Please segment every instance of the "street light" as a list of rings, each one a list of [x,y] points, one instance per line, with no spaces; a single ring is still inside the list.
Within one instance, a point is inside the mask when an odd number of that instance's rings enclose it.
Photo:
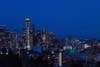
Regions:
[[[26,26],[26,38],[27,44],[26,45],[26,49],[30,50],[31,49],[30,45],[30,41],[29,34],[30,36],[29,29],[30,25],[29,27],[31,21],[30,18],[26,18],[25,20]]]

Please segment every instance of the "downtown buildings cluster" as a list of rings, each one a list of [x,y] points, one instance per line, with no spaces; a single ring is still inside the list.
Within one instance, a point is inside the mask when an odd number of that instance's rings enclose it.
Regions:
[[[99,61],[100,62],[100,57],[100,56],[98,57],[97,56],[100,55],[100,41],[95,39],[81,39],[81,40],[73,38],[70,36],[66,37],[63,39],[59,39],[57,38],[55,33],[53,32],[48,32],[47,33],[46,28],[41,29],[43,30],[37,30],[36,32],[35,27],[35,26],[33,23],[30,27],[30,22],[31,22],[30,18],[26,18],[25,21],[26,26],[25,27],[22,31],[21,33],[17,32],[17,30],[11,31],[10,30],[6,28],[6,26],[1,25],[0,28],[0,48],[7,47],[5,48],[9,48],[11,49],[17,53],[17,52],[19,53],[21,53],[15,50],[19,50],[24,49],[31,51],[29,50],[32,50],[39,53],[40,54],[44,54],[42,53],[48,54],[49,51],[51,53],[49,54],[54,54],[53,56],[59,57],[59,62],[58,62],[61,67],[63,62],[62,60],[68,56],[68,55],[65,53],[69,51],[69,56],[72,55],[74,55],[75,52],[77,52],[81,54],[81,53],[85,55],[85,57],[86,57],[90,58],[91,55],[91,60],[92,59],[96,61]],[[98,60],[97,58],[99,58]]]

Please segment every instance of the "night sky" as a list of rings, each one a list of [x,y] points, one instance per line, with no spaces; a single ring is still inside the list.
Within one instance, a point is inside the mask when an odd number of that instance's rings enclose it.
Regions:
[[[32,22],[31,23],[31,24],[34,23],[36,27],[36,29],[42,29],[44,26],[49,32],[51,31],[55,32],[57,34],[58,38],[59,36],[62,37],[66,36],[71,35],[74,37],[81,38],[99,38],[100,40],[100,0],[0,0],[0,25],[8,25],[6,26],[10,29],[14,29],[23,30],[21,29],[25,26],[24,21],[24,20],[26,17],[30,17]]]

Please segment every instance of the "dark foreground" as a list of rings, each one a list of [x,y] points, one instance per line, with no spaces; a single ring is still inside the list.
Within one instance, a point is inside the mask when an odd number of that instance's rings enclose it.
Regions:
[[[53,65],[52,64],[48,64],[48,62],[44,59],[42,58],[44,57],[39,57],[32,59],[34,58],[25,57],[27,58],[19,58],[18,55],[11,54],[9,55],[0,55],[0,67],[53,67]]]
[[[19,58],[18,55],[10,54],[8,55],[0,55],[0,67],[59,67],[60,66],[55,66],[53,61],[52,63],[51,61],[50,65],[48,62],[50,61],[47,61],[44,57],[40,56],[42,57],[37,57],[33,59],[34,58],[28,58],[28,57],[25,59]],[[65,65],[62,67],[100,67],[100,63],[89,63],[88,61],[87,65],[84,61],[79,61],[67,60],[67,63],[62,65]],[[25,57],[25,56],[24,55],[24,57]]]

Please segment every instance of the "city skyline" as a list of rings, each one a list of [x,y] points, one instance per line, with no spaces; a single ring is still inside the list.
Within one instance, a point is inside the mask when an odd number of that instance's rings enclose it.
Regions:
[[[40,0],[35,1],[29,0],[15,0],[17,1],[10,0],[12,1],[6,0],[6,3],[5,1],[1,1],[0,4],[0,10],[1,8],[0,15],[0,25],[7,25],[7,28],[12,29],[12,28],[15,29],[22,30],[22,29],[25,25],[24,21],[26,17],[30,17],[32,21],[31,24],[34,23],[36,28],[37,29],[41,29],[45,27],[47,31],[52,32],[52,31],[56,33],[58,37],[59,36],[66,37],[66,36],[71,35],[71,36],[81,38],[79,37],[86,38],[99,38],[100,40],[100,33],[99,29],[100,21],[100,7],[99,0],[91,1],[93,0],[86,0],[82,1],[78,0],[73,1],[75,0],[68,1],[64,0],[49,0],[51,1],[44,0],[40,1]]]

